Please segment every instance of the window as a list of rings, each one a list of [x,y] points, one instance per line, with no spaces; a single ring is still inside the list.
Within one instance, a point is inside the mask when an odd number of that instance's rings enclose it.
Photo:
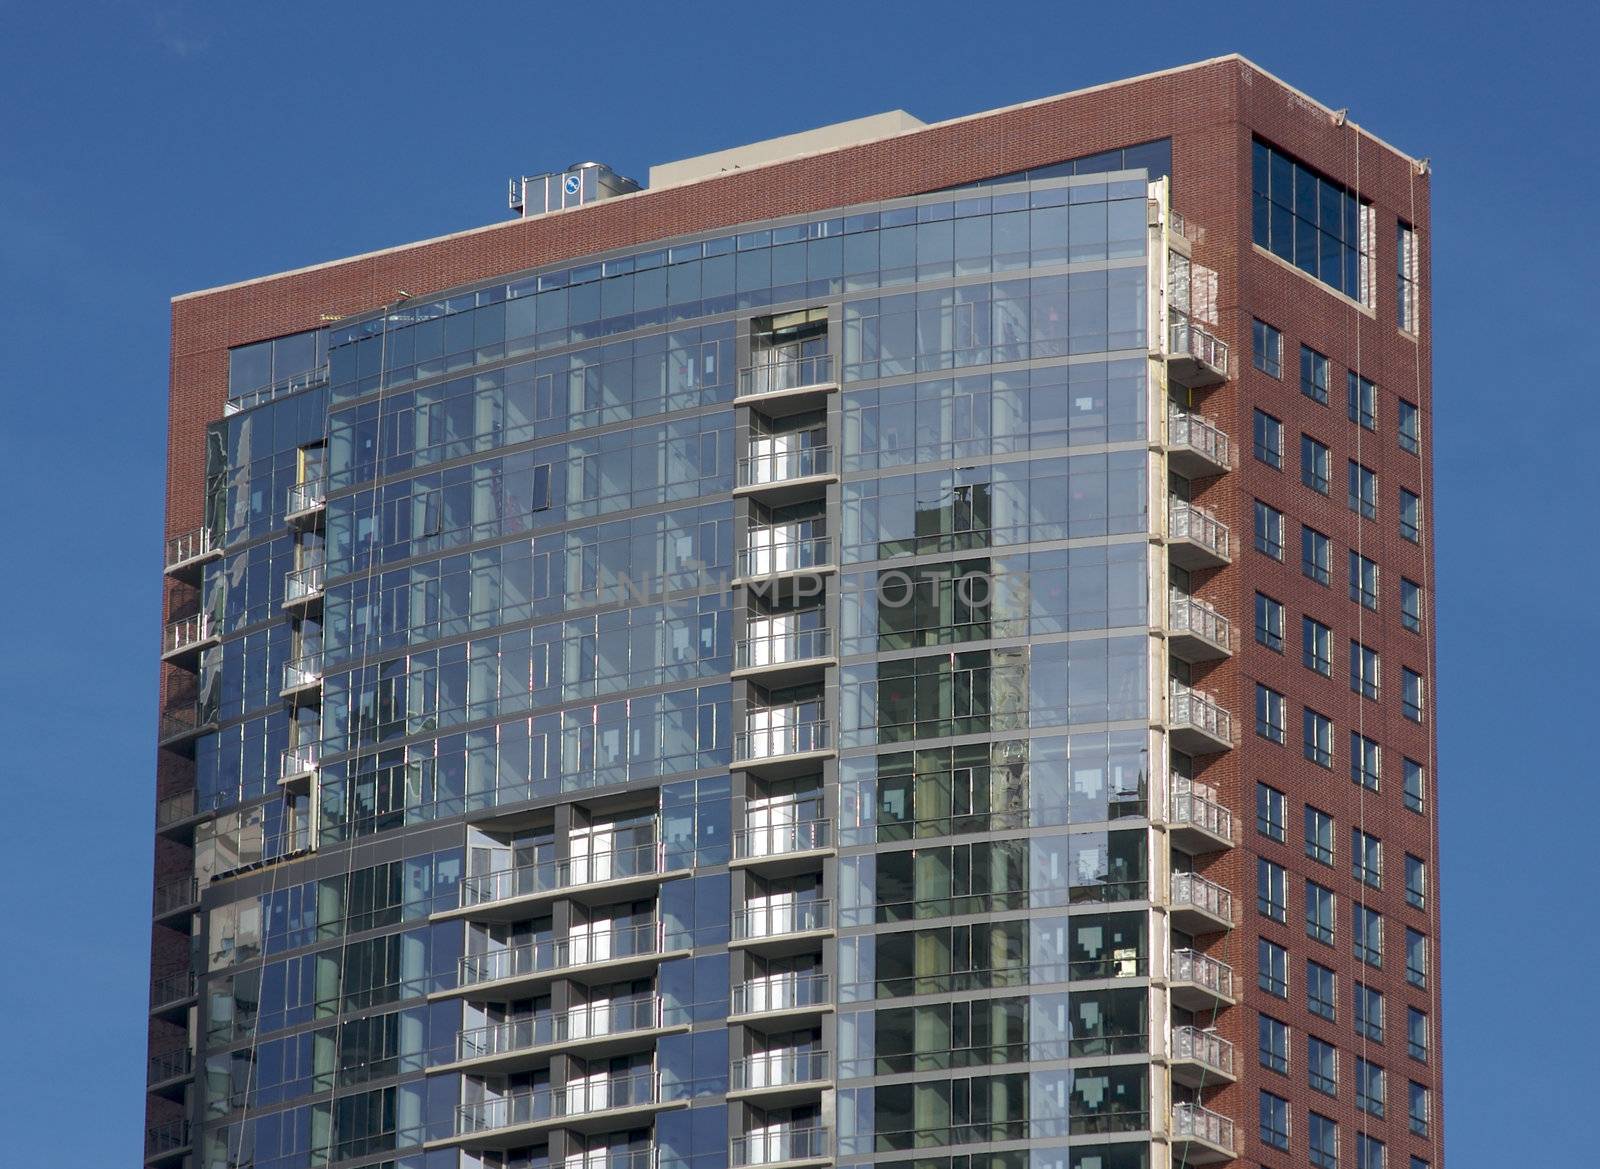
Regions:
[[[1379,670],[1379,656],[1376,650],[1355,641],[1351,641],[1349,657],[1351,690],[1365,697],[1376,700],[1379,696],[1380,675]]]
[[[1260,736],[1281,745],[1286,742],[1285,715],[1285,700],[1283,695],[1259,683],[1256,687],[1256,733]]]
[[[1306,1057],[1308,1070],[1308,1085],[1315,1090],[1331,1096],[1338,1096],[1337,1050],[1333,1045],[1315,1037],[1308,1037]]]
[[[1405,857],[1405,897],[1408,904],[1419,909],[1426,908],[1426,865],[1422,859],[1408,853]]]
[[[1254,505],[1254,534],[1255,548],[1274,559],[1282,561],[1284,553],[1284,518],[1281,512],[1257,499]]]
[[[1331,677],[1331,628],[1308,616],[1303,616],[1302,621],[1303,645],[1303,663],[1305,667],[1325,676]]]
[[[1286,840],[1286,798],[1283,792],[1258,781],[1256,788],[1256,808],[1258,833],[1280,843]]]
[[[1405,717],[1413,722],[1422,722],[1424,713],[1424,681],[1421,674],[1408,668],[1402,668],[1402,710]]]
[[[1289,989],[1287,973],[1288,954],[1286,949],[1263,938],[1258,940],[1258,987],[1265,992],[1280,998],[1287,998]]]
[[[1380,1119],[1385,1115],[1386,1075],[1382,1067],[1358,1056],[1356,1060],[1356,1101],[1358,1108]]]
[[[1375,792],[1380,791],[1381,771],[1381,747],[1377,742],[1352,730],[1350,738],[1351,772],[1352,781],[1363,787]]]
[[[1331,541],[1327,536],[1308,526],[1302,526],[1302,569],[1304,575],[1322,585],[1330,584],[1331,564]]]
[[[1386,1169],[1386,1148],[1383,1142],[1365,1133],[1358,1133],[1356,1148],[1356,1169]]]
[[[1403,799],[1405,807],[1411,811],[1420,813],[1424,811],[1425,791],[1425,773],[1422,765],[1406,757],[1403,761]]]
[[[1356,903],[1352,918],[1353,954],[1358,960],[1376,968],[1381,968],[1383,948],[1383,919],[1379,912],[1365,905]]]
[[[1376,562],[1352,550],[1349,552],[1350,600],[1358,602],[1366,608],[1376,611],[1378,607],[1378,592],[1379,570]]]
[[[1329,448],[1324,444],[1308,435],[1301,434],[1301,463],[1302,481],[1304,485],[1321,494],[1328,495],[1331,489],[1331,456]]]
[[[1283,426],[1280,420],[1257,409],[1254,412],[1254,454],[1256,459],[1276,469],[1282,469],[1283,451]]]
[[[1328,392],[1330,363],[1327,357],[1303,344],[1300,351],[1301,365],[1301,391],[1304,395],[1321,404],[1326,405],[1329,399]]]
[[[1409,1169],[1429,1169],[1429,1165],[1426,1160],[1413,1154],[1409,1159]]]
[[[1367,519],[1377,519],[1377,474],[1370,469],[1352,460],[1348,464],[1348,507]]]
[[[1334,861],[1334,822],[1332,816],[1310,805],[1306,805],[1304,811],[1305,845],[1306,855],[1319,862],[1331,866]]]
[[[1377,390],[1374,383],[1352,371],[1347,371],[1347,411],[1349,420],[1369,430],[1377,430]]]
[[[1402,487],[1399,493],[1399,533],[1405,540],[1415,543],[1420,542],[1421,504],[1419,495]]]
[[[1383,1042],[1384,1026],[1384,1003],[1381,991],[1356,981],[1353,985],[1353,1009],[1355,1028],[1358,1034],[1377,1042]]]
[[[1427,1087],[1415,1082],[1408,1082],[1408,1110],[1409,1126],[1412,1133],[1425,1138],[1429,1135],[1429,1091]]]
[[[1425,1063],[1428,1059],[1429,1037],[1428,1019],[1424,1012],[1414,1007],[1407,1007],[1407,1024],[1408,1052],[1412,1058]]]
[[[1416,229],[1402,220],[1397,220],[1397,248],[1396,313],[1397,327],[1405,332],[1414,333],[1418,332],[1419,309],[1420,305],[1418,288],[1419,274]]]
[[[1333,725],[1329,718],[1309,708],[1305,708],[1303,719],[1303,753],[1305,758],[1323,767],[1331,767],[1333,762],[1332,742],[1333,738]]]
[[[1334,944],[1335,930],[1335,896],[1332,890],[1326,888],[1313,881],[1306,880],[1306,928],[1308,936],[1330,945]]]
[[[1281,378],[1282,352],[1282,339],[1280,330],[1257,319],[1252,322],[1252,343],[1253,363],[1255,368],[1275,378]]]
[[[1404,399],[1399,399],[1397,411],[1397,424],[1398,444],[1402,450],[1415,454],[1420,451],[1420,425],[1419,412],[1416,405]]]
[[[1284,1023],[1265,1015],[1258,1015],[1259,1060],[1262,1066],[1272,1071],[1287,1074],[1289,1066],[1289,1027]]]
[[[1262,858],[1258,858],[1258,912],[1272,920],[1279,922],[1287,922],[1286,872],[1281,866]]]
[[[1278,652],[1282,652],[1284,627],[1284,607],[1281,602],[1260,593],[1255,594],[1255,636],[1258,643]]]
[[[1406,967],[1406,978],[1409,983],[1420,988],[1425,988],[1427,984],[1428,958],[1427,938],[1420,932],[1407,928],[1405,932]]]
[[[1337,1169],[1338,1159],[1338,1131],[1336,1121],[1311,1111],[1309,1115],[1308,1138],[1309,1162],[1318,1169]]]
[[[1400,585],[1400,603],[1401,621],[1404,628],[1414,632],[1420,632],[1422,624],[1422,593],[1421,586],[1411,580],[1402,577]]]
[[[1372,307],[1373,211],[1355,193],[1261,140],[1254,141],[1252,152],[1252,224],[1253,242],[1349,298]]]
[[[1381,875],[1382,841],[1376,836],[1368,833],[1359,828],[1352,828],[1352,875],[1354,879],[1375,888],[1381,887]]]
[[[1313,961],[1307,960],[1307,1009],[1313,1014],[1331,1021],[1337,1020],[1337,976],[1333,970]]]
[[[1289,1105],[1288,1101],[1263,1090],[1260,1094],[1260,1139],[1264,1144],[1283,1150],[1289,1149],[1290,1132]]]

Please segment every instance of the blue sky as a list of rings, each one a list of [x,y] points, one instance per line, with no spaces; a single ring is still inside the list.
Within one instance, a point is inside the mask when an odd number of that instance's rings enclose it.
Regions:
[[[1338,6],[917,3],[507,5],[0,2],[0,383],[5,490],[14,550],[0,579],[5,638],[0,866],[11,895],[11,951],[0,965],[6,1059],[0,1062],[0,1116],[11,1163],[136,1164],[141,1130],[168,315],[171,294],[494,221],[504,213],[505,178],[593,157],[639,177],[654,163],[900,106],[932,121],[1238,50],[1409,152],[1433,158],[1439,643],[1448,1160],[1457,1169],[1594,1162],[1587,1108],[1598,1065],[1595,1014],[1579,997],[1599,964],[1587,720],[1600,696],[1582,656],[1595,632],[1593,506],[1596,258],[1595,7],[1557,2],[1515,10],[1479,3]]]

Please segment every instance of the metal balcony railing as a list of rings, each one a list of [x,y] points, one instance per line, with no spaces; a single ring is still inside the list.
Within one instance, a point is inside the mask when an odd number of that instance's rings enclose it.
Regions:
[[[737,940],[756,940],[829,929],[833,921],[833,905],[830,899],[744,908],[735,912],[733,924],[733,937]]]
[[[1206,786],[1196,784],[1186,791],[1175,791],[1171,798],[1171,820],[1174,824],[1193,827],[1231,843],[1234,839],[1232,811],[1217,802],[1214,791]]]
[[[1234,1047],[1230,1042],[1214,1032],[1185,1026],[1173,1028],[1171,1056],[1173,1060],[1190,1060],[1199,1063],[1223,1076],[1234,1077]]]
[[[776,1013],[830,1005],[832,1001],[830,978],[824,973],[792,973],[747,981],[734,987],[731,999],[731,1014],[738,1015]]]
[[[730,1150],[730,1162],[735,1169],[794,1161],[830,1158],[832,1154],[832,1133],[823,1126],[793,1128],[775,1127],[734,1138]]]
[[[152,975],[150,1000],[151,1008],[155,1009],[182,1001],[193,996],[196,991],[196,977],[193,971],[185,967],[158,972]]]
[[[291,485],[287,494],[285,512],[288,516],[307,514],[323,507],[326,501],[327,480],[320,477]]]
[[[209,526],[202,526],[167,540],[164,570],[168,572],[197,562],[219,553],[221,549],[214,542]]]
[[[159,720],[158,741],[163,744],[169,744],[181,739],[199,734],[208,723],[202,719],[199,704],[191,703],[163,711]]]
[[[285,781],[314,772],[318,766],[320,750],[320,742],[310,742],[284,749],[281,756],[280,771],[280,781]]]
[[[833,449],[828,444],[776,450],[755,450],[738,461],[737,485],[742,488],[779,484],[789,481],[831,474]]]
[[[165,797],[157,802],[157,825],[158,829],[189,819],[198,814],[196,793],[192,790]]]
[[[1229,345],[1187,317],[1180,316],[1171,323],[1169,339],[1171,355],[1191,358],[1226,378],[1229,368]]]
[[[750,534],[750,545],[739,551],[737,569],[740,577],[752,577],[822,568],[832,565],[832,541],[828,536],[807,537],[785,534],[783,529],[753,529]]]
[[[322,654],[317,652],[303,655],[285,664],[283,677],[282,690],[289,691],[305,689],[319,685],[322,677]]]
[[[290,605],[309,601],[320,597],[323,591],[324,579],[324,565],[319,563],[293,570],[286,574],[283,604]]]
[[[1171,901],[1174,906],[1190,907],[1231,923],[1234,919],[1233,912],[1232,894],[1229,889],[1192,872],[1176,872],[1171,875]]]
[[[1217,426],[1213,420],[1203,415],[1174,408],[1168,412],[1168,439],[1171,446],[1188,448],[1210,463],[1222,468],[1232,468],[1229,436]]]
[[[832,823],[829,818],[814,819],[744,828],[734,833],[734,856],[738,859],[772,857],[827,848],[832,844]]]
[[[189,876],[167,881],[155,887],[153,898],[153,912],[155,916],[160,917],[196,904],[199,899],[199,885],[196,878]]]
[[[189,1048],[183,1047],[153,1054],[149,1057],[147,1071],[147,1085],[153,1085],[189,1075],[193,1067],[193,1053]]]
[[[761,1053],[732,1061],[731,1069],[731,1086],[733,1091],[742,1091],[781,1087],[827,1080],[830,1076],[830,1055],[825,1051],[780,1050]]]
[[[558,1088],[541,1087],[490,1100],[459,1106],[457,1113],[457,1135],[466,1136],[482,1132],[540,1124],[574,1116],[659,1103],[659,1078],[653,1070],[644,1070],[633,1074]]]
[[[831,749],[831,725],[826,719],[806,722],[796,722],[737,732],[734,744],[734,759],[739,762],[751,762]]]
[[[1171,952],[1171,978],[1173,982],[1192,983],[1224,998],[1233,999],[1233,970],[1228,964],[1189,949],[1178,949]]]
[[[810,387],[822,387],[832,385],[832,359],[830,353],[801,357],[785,353],[776,353],[769,356],[756,355],[752,365],[740,371],[738,397],[744,397]]]
[[[832,630],[825,628],[792,629],[742,639],[735,645],[735,670],[747,670],[778,667],[827,657],[832,654],[833,639]]]
[[[1171,497],[1168,510],[1168,537],[1174,541],[1187,541],[1198,545],[1217,558],[1225,561],[1231,559],[1231,539],[1228,527],[1207,510],[1195,504]]]
[[[648,998],[579,1006],[557,1014],[546,1013],[527,1018],[463,1030],[457,1034],[456,1058],[463,1061],[511,1054],[534,1049],[649,1031],[661,1027],[662,1009],[660,998]]]
[[[1187,594],[1172,591],[1169,598],[1169,633],[1189,633],[1202,638],[1230,652],[1233,648],[1231,621],[1209,605]]]
[[[1172,1118],[1172,1135],[1175,1140],[1200,1140],[1230,1152],[1235,1150],[1234,1122],[1227,1117],[1196,1104],[1181,1103],[1173,1105]]]
[[[1213,696],[1175,681],[1170,684],[1169,701],[1169,723],[1174,727],[1191,728],[1215,739],[1232,744],[1231,714],[1219,705]]]
[[[147,1125],[145,1132],[145,1149],[147,1158],[178,1150],[187,1147],[189,1143],[189,1129],[188,1122],[183,1120],[171,1120]]]
[[[523,897],[662,872],[665,864],[665,848],[660,842],[640,846],[521,866],[467,877],[459,885],[459,906],[464,909]]]
[[[210,612],[201,612],[169,623],[165,630],[163,645],[164,655],[180,654],[196,648],[218,637],[218,630]]]
[[[230,416],[276,398],[326,384],[330,375],[330,367],[326,363],[318,367],[280,380],[269,386],[231,398],[224,406],[224,416]]]
[[[540,940],[481,954],[467,955],[459,960],[459,984],[465,987],[603,963],[631,957],[647,957],[660,954],[663,948],[663,930],[657,922],[646,922],[612,931],[583,933],[569,938]]]

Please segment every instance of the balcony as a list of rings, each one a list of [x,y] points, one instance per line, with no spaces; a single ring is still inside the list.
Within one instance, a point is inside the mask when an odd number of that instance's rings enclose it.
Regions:
[[[1171,497],[1168,506],[1168,552],[1171,563],[1189,570],[1219,567],[1231,563],[1231,543],[1229,528],[1203,507]]]
[[[835,664],[832,630],[826,628],[786,629],[741,639],[735,644],[734,676],[759,676],[766,687],[781,687],[819,678],[826,665]]]
[[[288,490],[285,507],[285,521],[293,525],[311,527],[319,523],[325,510],[327,481],[321,477],[292,485]]]
[[[574,1129],[624,1127],[664,1107],[688,1105],[687,1098],[670,1103],[662,1101],[658,1075],[647,1068],[630,1075],[554,1088],[541,1087],[457,1108],[455,1138],[429,1143],[429,1147],[455,1144],[481,1150],[507,1149],[528,1143],[529,1134],[554,1127]]]
[[[800,1128],[773,1126],[758,1132],[734,1138],[730,1150],[730,1165],[735,1169],[745,1169],[752,1166],[763,1166],[775,1169],[826,1163],[832,1159],[832,1135],[830,1130],[821,1126]]]
[[[1184,1165],[1200,1165],[1220,1163],[1235,1158],[1234,1124],[1231,1119],[1198,1105],[1180,1103],[1173,1106],[1172,1119],[1172,1141],[1174,1148],[1174,1160],[1181,1160]]]
[[[772,875],[797,873],[815,865],[823,857],[833,853],[832,820],[823,818],[742,828],[734,833],[732,866],[737,867],[758,868]]]
[[[595,896],[579,900],[617,900],[632,892],[649,892],[667,876],[665,846],[655,843],[640,846],[527,865],[467,877],[460,883],[458,907],[435,914],[435,918],[468,917],[474,920],[515,920],[525,915],[530,904],[556,897],[590,892]]]
[[[1173,408],[1168,411],[1168,462],[1170,469],[1188,478],[1202,478],[1226,473],[1232,467],[1229,437],[1209,418],[1200,414]]]
[[[777,398],[798,409],[812,404],[813,399],[818,406],[826,394],[837,389],[830,353],[800,357],[789,350],[779,350],[766,354],[753,354],[753,365],[740,370],[737,396],[740,401],[760,399],[765,403]]]
[[[1227,344],[1188,318],[1180,315],[1171,322],[1169,333],[1168,374],[1170,380],[1190,389],[1204,388],[1224,383],[1229,375],[1229,348]]]
[[[1173,926],[1191,934],[1204,934],[1232,929],[1234,922],[1231,890],[1192,872],[1176,872],[1171,875],[1170,892],[1170,909]]]
[[[732,1060],[729,1097],[760,1098],[761,1107],[768,1108],[797,1104],[813,1097],[830,1082],[831,1064],[829,1052],[823,1051],[775,1050]]]
[[[534,989],[560,976],[590,973],[609,982],[651,972],[663,958],[689,952],[685,949],[666,950],[663,927],[652,921],[605,932],[594,931],[562,939],[547,939],[460,958],[457,989],[437,992],[436,997],[462,996],[485,1001],[509,1001],[530,997]]]
[[[779,448],[753,444],[750,453],[738,461],[735,495],[758,496],[770,506],[778,506],[809,498],[818,498],[827,484],[837,481],[838,476],[833,469],[833,447],[826,445]]]
[[[282,606],[285,610],[298,609],[310,610],[320,605],[323,597],[324,583],[324,564],[318,563],[299,568],[286,574]]]
[[[833,1009],[831,985],[828,975],[820,973],[791,973],[754,979],[735,986],[731,998],[731,1018],[753,1025],[760,1024],[782,1029],[800,1026],[806,1021],[818,1019]]]
[[[220,638],[220,628],[209,613],[203,612],[168,623],[164,631],[162,660],[191,666],[203,649],[218,642]]]
[[[157,921],[180,914],[191,913],[199,904],[199,885],[196,878],[189,876],[166,881],[156,886],[153,895],[153,919]]]
[[[662,1021],[662,1004],[658,997],[584,1005],[556,1014],[548,1013],[457,1032],[455,1063],[477,1074],[515,1072],[544,1064],[557,1051],[598,1059],[646,1046],[655,1037],[679,1027],[666,1027]]]
[[[190,790],[165,797],[158,801],[156,812],[156,828],[158,832],[178,837],[187,836],[194,824],[205,812],[199,807],[196,791]]]
[[[1173,591],[1169,598],[1167,635],[1169,651],[1173,657],[1193,664],[1226,658],[1232,655],[1232,622],[1209,605],[1189,595]]]
[[[1184,1009],[1197,1012],[1214,1011],[1234,1004],[1233,971],[1228,964],[1189,949],[1178,949],[1171,952],[1171,971],[1169,979],[1169,992],[1173,1003]]]
[[[828,536],[803,537],[795,528],[751,528],[748,534],[750,544],[739,552],[736,567],[738,579],[742,581],[761,578],[806,573],[814,574],[831,573],[836,567],[833,561],[832,542]]]
[[[825,720],[781,722],[737,732],[734,741],[734,767],[746,770],[759,770],[775,777],[801,773],[818,760],[833,753],[831,724]],[[768,708],[763,710],[747,712],[747,721],[755,721],[756,715],[766,715],[785,708]]]
[[[1172,1030],[1170,1062],[1173,1081],[1196,1089],[1234,1082],[1234,1045],[1214,1032],[1191,1027],[1177,1027]]]
[[[1188,754],[1206,754],[1230,749],[1233,745],[1231,715],[1218,704],[1214,696],[1174,681],[1169,688],[1168,730],[1172,747]]]
[[[196,979],[192,970],[185,966],[152,973],[149,1013],[164,1016],[185,1012],[196,996]]]
[[[829,900],[812,901],[786,902],[737,910],[734,915],[731,945],[737,947],[758,947],[769,953],[795,953],[814,948],[816,939],[833,932],[833,903]]]
[[[320,691],[322,680],[322,654],[317,652],[303,655],[285,664],[280,696],[284,698],[298,698],[312,695]]]
[[[206,562],[221,556],[222,548],[213,538],[209,527],[203,526],[167,540],[164,562],[164,574],[191,581],[199,580],[201,566]]]
[[[162,747],[187,749],[193,739],[201,735],[215,730],[217,725],[214,717],[202,715],[198,703],[192,703],[175,707],[162,713],[159,720],[158,743]]]
[[[284,749],[281,755],[279,786],[290,791],[309,791],[311,782],[318,768],[320,742],[310,742]]]
[[[1217,801],[1215,790],[1203,784],[1191,783],[1185,788],[1180,788],[1172,794],[1169,821],[1174,843],[1187,852],[1194,854],[1230,849],[1234,842],[1232,812]]]
[[[193,1073],[193,1052],[186,1046],[149,1055],[147,1069],[147,1089],[152,1092],[163,1093],[182,1086]]]
[[[171,1120],[147,1125],[145,1132],[145,1163],[152,1165],[174,1163],[188,1150],[190,1143],[189,1126],[187,1120]]]

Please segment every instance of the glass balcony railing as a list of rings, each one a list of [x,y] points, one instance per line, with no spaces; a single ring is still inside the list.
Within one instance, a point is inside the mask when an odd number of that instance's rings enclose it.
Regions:
[[[153,1054],[149,1057],[147,1071],[147,1085],[154,1085],[187,1076],[191,1073],[193,1066],[193,1053],[189,1048],[183,1047]]]
[[[744,828],[734,833],[734,856],[738,859],[755,859],[830,848],[832,843],[832,823],[830,819],[821,818]]]
[[[322,596],[324,584],[324,565],[319,563],[310,565],[286,573],[283,605],[288,606],[308,603],[318,599]]]
[[[326,501],[327,480],[321,477],[292,485],[288,490],[285,508],[286,515],[290,517],[308,515],[323,508]]]
[[[314,773],[318,767],[320,748],[320,742],[311,742],[282,750],[280,766],[280,782],[285,783]]]
[[[1214,696],[1174,681],[1170,687],[1168,721],[1173,730],[1184,730],[1193,732],[1220,745],[1232,746],[1231,714],[1219,705]]]
[[[819,569],[832,566],[832,544],[829,536],[803,537],[795,530],[773,529],[753,529],[750,533],[750,545],[739,552],[737,568],[739,577],[753,577]]]
[[[169,573],[188,567],[220,554],[221,549],[212,538],[210,527],[202,526],[167,540],[164,570]]]
[[[172,707],[162,712],[159,722],[159,743],[166,745],[203,733],[208,727],[214,726],[214,719],[202,716],[199,705],[195,703]]]
[[[285,664],[282,687],[284,693],[309,689],[320,685],[322,677],[322,654],[318,652],[304,655]]]
[[[1176,449],[1173,453],[1186,462],[1201,462],[1218,471],[1225,471],[1231,468],[1231,453],[1229,436],[1209,418],[1203,415],[1173,408],[1168,412],[1168,436],[1169,446]]]
[[[1232,636],[1231,621],[1209,605],[1187,594],[1172,592],[1169,599],[1169,634],[1189,636],[1200,639],[1226,654],[1232,653]]]
[[[463,1030],[457,1034],[456,1059],[463,1061],[510,1055],[525,1051],[654,1030],[662,1025],[662,1011],[660,998],[649,998],[584,1005],[557,1014],[545,1013],[529,1018]]]
[[[467,877],[459,885],[459,907],[467,908],[589,885],[662,873],[665,861],[665,847],[657,842],[636,847],[595,853],[563,860],[555,860]]]
[[[1231,559],[1231,539],[1228,527],[1207,510],[1197,505],[1174,498],[1169,501],[1168,516],[1168,536],[1172,542],[1192,546],[1200,555],[1190,560],[1191,564],[1226,563]]]
[[[1171,800],[1171,820],[1174,825],[1195,829],[1230,845],[1234,839],[1232,812],[1217,801],[1214,790],[1202,784],[1193,784],[1186,790],[1174,791]]]
[[[145,1135],[145,1150],[147,1159],[183,1149],[189,1146],[189,1127],[186,1120],[171,1120],[147,1125]]]
[[[790,481],[832,474],[832,446],[819,445],[788,449],[756,450],[738,461],[737,485],[742,488],[749,488],[780,484]]]
[[[831,724],[824,719],[806,722],[794,722],[737,732],[734,744],[734,759],[739,762],[753,762],[831,749]]]
[[[749,907],[736,911],[733,922],[733,936],[735,940],[757,940],[830,929],[833,921],[833,906],[831,900],[782,903],[764,906]]]
[[[1172,1136],[1175,1141],[1201,1141],[1231,1153],[1235,1148],[1234,1124],[1231,1119],[1196,1104],[1178,1103],[1173,1106],[1172,1117]]]
[[[157,806],[157,828],[162,829],[192,818],[200,814],[195,793],[193,790],[174,794],[159,800]]]
[[[833,385],[831,354],[823,354],[801,357],[785,351],[765,356],[756,353],[752,365],[740,371],[738,397],[743,397],[794,390],[811,387],[824,387]]]
[[[1179,316],[1171,322],[1169,334],[1169,356],[1176,359],[1174,373],[1183,384],[1194,386],[1212,385],[1227,379],[1229,367],[1229,345],[1187,317]]]
[[[655,921],[614,929],[581,933],[568,938],[540,940],[482,954],[467,955],[460,959],[458,968],[459,984],[465,987],[511,979],[528,977],[635,957],[659,955],[663,950],[663,930]]]
[[[1189,949],[1177,949],[1171,953],[1171,982],[1192,984],[1216,996],[1231,1000],[1233,996],[1233,970],[1228,964]]]
[[[832,1135],[830,1130],[821,1126],[807,1127],[772,1126],[733,1139],[730,1150],[730,1164],[738,1169],[746,1167],[816,1159],[826,1159],[832,1157]]]
[[[737,671],[779,667],[829,657],[832,653],[833,640],[832,631],[826,628],[790,629],[742,639],[736,644],[734,664]]]
[[[1215,1032],[1185,1026],[1173,1028],[1171,1055],[1172,1060],[1198,1063],[1218,1076],[1232,1079],[1234,1075],[1234,1046]]]
[[[659,1080],[654,1070],[644,1070],[634,1074],[590,1081],[558,1088],[541,1087],[490,1100],[459,1106],[457,1113],[457,1135],[468,1136],[477,1133],[549,1123],[575,1116],[651,1105],[659,1102]]]
[[[151,984],[150,1005],[152,1010],[185,1001],[196,993],[196,979],[193,971],[186,967],[169,969],[152,974]]]
[[[163,645],[164,656],[180,655],[195,650],[207,643],[217,640],[219,631],[209,612],[203,612],[168,623],[165,630]]]
[[[155,887],[153,898],[153,912],[155,917],[162,917],[197,904],[199,899],[199,886],[196,878],[189,876],[166,881]]]
[[[1190,909],[1230,923],[1234,921],[1233,912],[1232,893],[1229,889],[1192,872],[1178,872],[1171,875],[1171,903],[1175,909]]]
[[[224,415],[229,416],[277,398],[326,384],[331,373],[328,363],[280,380],[274,384],[230,398],[224,405]]]
[[[780,1050],[761,1053],[732,1061],[731,1069],[731,1086],[733,1091],[749,1091],[825,1081],[830,1078],[830,1057],[827,1051]]]
[[[832,1002],[830,978],[824,973],[789,973],[750,980],[735,986],[731,997],[731,1013],[737,1016],[768,1013],[778,1013],[827,1006]]]

